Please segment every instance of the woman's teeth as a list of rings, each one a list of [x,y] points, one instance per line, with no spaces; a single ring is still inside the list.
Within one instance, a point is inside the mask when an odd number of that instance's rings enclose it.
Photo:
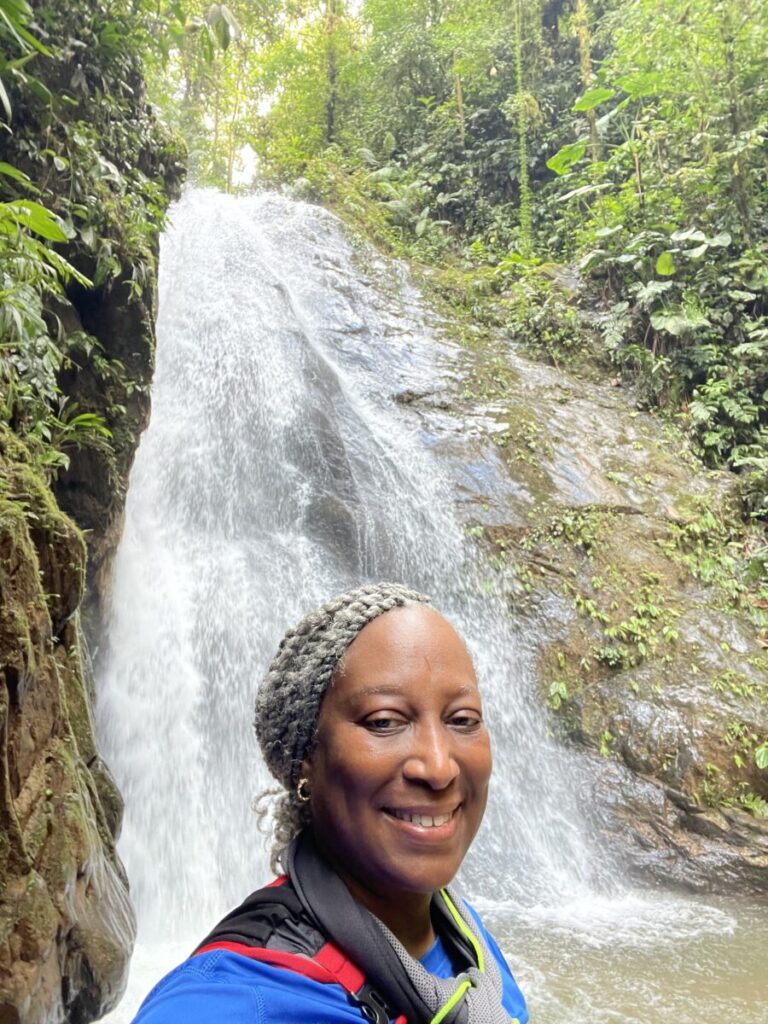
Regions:
[[[416,824],[422,827],[437,827],[445,824],[452,818],[452,814],[445,814],[436,816],[432,816],[420,814],[413,814],[402,811],[393,810],[390,813],[399,819]]]

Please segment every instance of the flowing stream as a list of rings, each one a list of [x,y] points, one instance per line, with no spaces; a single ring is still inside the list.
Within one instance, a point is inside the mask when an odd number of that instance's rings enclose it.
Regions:
[[[749,905],[634,891],[621,883],[619,867],[593,837],[579,764],[551,745],[533,696],[533,641],[509,615],[458,520],[451,476],[435,452],[427,421],[396,397],[450,375],[451,352],[434,334],[402,270],[352,246],[334,217],[318,208],[267,193],[240,199],[191,190],[176,207],[162,245],[158,347],[151,423],[139,447],[128,493],[124,534],[117,556],[110,622],[98,655],[98,723],[101,743],[127,803],[121,845],[139,918],[139,939],[126,998],[106,1020],[127,1024],[148,988],[194,945],[220,916],[270,877],[267,848],[252,808],[253,798],[270,784],[251,731],[254,689],[286,627],[317,602],[365,579],[396,579],[426,591],[466,637],[476,661],[494,741],[495,775],[487,818],[463,873],[463,883],[504,947],[538,1024],[662,1021],[686,1024],[734,1016],[743,1024],[766,1024],[764,957],[768,925]]]

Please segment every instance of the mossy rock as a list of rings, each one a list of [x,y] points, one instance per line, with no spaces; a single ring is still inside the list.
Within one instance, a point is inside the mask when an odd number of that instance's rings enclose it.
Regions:
[[[88,766],[95,754],[77,608],[83,593],[85,546],[81,532],[57,506],[42,473],[35,468],[35,453],[3,430],[0,434],[0,674],[0,723],[3,735],[0,806],[2,910],[0,917],[0,1003],[6,1016],[16,1012],[24,1023],[93,1019],[117,999],[123,988],[134,926],[124,873],[114,849],[121,814],[112,791],[107,812],[98,794],[109,791],[101,771],[95,777]]]

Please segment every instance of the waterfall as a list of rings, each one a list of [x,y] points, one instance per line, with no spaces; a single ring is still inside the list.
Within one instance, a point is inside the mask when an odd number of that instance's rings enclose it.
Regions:
[[[97,722],[101,743],[127,804],[119,849],[130,878],[146,972],[136,982],[132,1010],[163,964],[185,954],[225,912],[270,878],[267,847],[252,806],[254,796],[271,785],[252,734],[254,690],[286,628],[317,603],[364,580],[393,579],[427,592],[464,636],[476,661],[494,747],[495,770],[486,820],[463,873],[465,888],[494,915],[504,937],[526,928],[524,982],[539,992],[553,1022],[570,1020],[574,1006],[601,1023],[618,1019],[579,989],[578,974],[569,983],[572,1000],[540,977],[541,963],[555,955],[565,965],[563,935],[596,910],[602,936],[652,936],[719,933],[735,924],[723,910],[668,902],[594,902],[609,885],[578,799],[578,768],[550,742],[534,691],[534,641],[506,606],[476,544],[457,514],[457,485],[436,438],[465,429],[449,409],[404,401],[409,394],[438,390],[453,374],[454,352],[433,330],[403,272],[348,239],[336,217],[319,208],[272,194],[238,198],[190,190],[174,208],[162,245],[157,361],[151,422],[137,452],[127,498],[124,534],[116,557],[110,617],[97,660]],[[624,979],[637,960],[631,942],[624,969],[613,963],[610,978]],[[586,952],[606,949],[589,937]]]
[[[173,225],[163,240],[158,349],[151,423],[140,445],[130,483],[123,540],[116,559],[112,610],[97,699],[100,735],[126,801],[122,850],[143,932],[202,933],[215,917],[268,877],[264,844],[251,809],[252,796],[270,784],[251,735],[254,688],[285,628],[322,599],[367,579],[397,579],[428,592],[466,637],[477,662],[495,744],[496,776],[480,857],[509,892],[536,891],[584,876],[589,867],[576,812],[532,705],[529,649],[496,593],[487,587],[455,511],[450,482],[429,449],[420,415],[394,402],[393,395],[439,379],[446,354],[434,340],[405,282],[393,282],[383,266],[370,266],[367,278],[337,220],[324,210],[273,195],[236,199],[209,192],[189,192],[173,212]]]

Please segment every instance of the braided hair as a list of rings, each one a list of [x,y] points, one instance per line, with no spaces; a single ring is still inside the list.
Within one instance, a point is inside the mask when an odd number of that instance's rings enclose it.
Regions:
[[[269,771],[282,786],[275,813],[273,861],[310,820],[309,804],[298,799],[296,790],[303,762],[311,755],[315,740],[322,701],[334,673],[349,646],[365,626],[380,615],[394,608],[414,604],[430,604],[428,597],[399,584],[382,582],[362,586],[334,598],[309,613],[284,636],[257,693],[254,725],[258,741]]]

